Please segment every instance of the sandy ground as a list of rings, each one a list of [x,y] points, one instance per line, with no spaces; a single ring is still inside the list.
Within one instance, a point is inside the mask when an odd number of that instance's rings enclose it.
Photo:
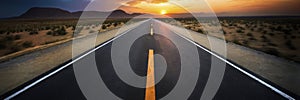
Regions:
[[[73,34],[72,35],[73,31],[72,28],[66,28],[67,35],[55,36],[45,34],[51,30],[44,30],[38,31],[38,34],[36,34],[30,35],[29,32],[25,32],[11,33],[10,36],[14,36],[19,35],[21,38],[17,40],[13,40],[8,47],[5,48],[7,49],[1,49],[0,52],[0,57],[1,55],[0,61],[2,61],[2,59],[1,58],[10,54],[16,53],[11,51],[13,50],[9,49],[13,47],[19,48],[18,52],[21,51],[32,48],[32,47],[25,48],[23,47],[22,49],[22,43],[27,42],[33,43],[32,44],[33,47],[45,45],[56,42],[72,38]],[[10,35],[2,34],[0,35],[2,38]]]
[[[267,54],[263,52],[252,49],[239,45],[232,43],[228,42],[230,43],[226,43],[227,51],[227,53],[222,56],[227,56],[227,60],[228,59],[234,62],[255,73],[263,77],[292,92],[298,94],[296,95],[300,95],[300,86],[299,88],[300,80],[300,64],[290,61],[271,55]],[[211,45],[209,41],[215,40],[221,42],[223,41],[213,36],[203,35],[205,34],[200,34],[196,32],[184,29],[184,28],[179,27],[177,28],[170,28],[173,29],[177,29],[173,31],[175,31],[178,33],[184,33],[188,32],[189,33],[190,37],[188,34],[181,34],[191,38],[196,42],[209,49],[211,49]],[[174,26],[170,25],[170,27],[176,27],[178,26]]]
[[[29,80],[30,80],[47,71],[72,58],[72,46],[73,40],[65,43],[51,47],[41,50],[24,55],[8,61],[0,63],[0,94],[2,94],[24,83]],[[90,39],[94,39],[96,37],[95,45],[96,44],[100,44],[112,38],[116,35],[123,32],[128,29],[136,26],[140,24],[140,22],[138,22],[121,28],[112,30],[110,31],[92,34],[88,34],[88,35],[81,38],[75,39],[74,41],[80,41],[82,42],[77,42],[73,45],[80,46],[84,46]],[[79,54],[91,48],[84,48],[80,52],[76,52]]]
[[[219,22],[216,18],[214,21],[208,23],[204,21],[199,23],[195,20],[187,19],[183,19],[178,21],[172,20],[163,20],[173,25],[177,25],[201,33],[206,34],[206,32],[200,30],[211,31],[210,35],[216,37],[221,38],[225,37],[226,41],[241,45],[273,55],[298,62],[300,62],[300,54],[299,50],[300,46],[298,43],[300,42],[300,34],[298,34],[300,31],[300,26],[299,21],[298,23],[299,18],[295,18],[291,19],[287,18],[278,18],[280,19],[272,18],[267,18],[269,19],[261,18],[221,18]],[[219,31],[220,29],[225,34],[220,34],[213,31]]]

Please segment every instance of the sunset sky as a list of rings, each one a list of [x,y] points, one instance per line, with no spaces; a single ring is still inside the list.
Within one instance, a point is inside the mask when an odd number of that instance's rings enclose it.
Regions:
[[[206,0],[210,6],[213,10],[215,12],[220,15],[299,15],[300,11],[300,0]],[[158,15],[161,10],[165,10],[169,13],[182,13],[186,12],[185,10],[173,3],[174,2],[178,4],[184,8],[187,9],[192,12],[210,12],[208,6],[206,6],[205,2],[197,0],[151,0],[153,1],[145,0],[133,0],[135,1],[131,1],[124,3],[122,3],[122,5],[121,9],[125,9],[126,11],[133,12],[141,12],[158,13]]]
[[[116,9],[121,9],[127,12],[131,13],[135,12],[157,14],[161,14],[162,12],[167,13],[185,13],[186,9],[191,12],[210,12],[209,7],[205,4],[204,0],[132,0],[72,0],[2,0],[0,6],[1,4],[0,14],[0,18],[6,17],[17,16],[25,12],[32,7],[52,7],[59,8],[73,12],[82,10],[87,7],[86,11],[87,10],[100,11],[110,11]],[[206,0],[210,6],[217,15],[234,16],[236,15],[241,16],[245,16],[254,15],[252,16],[261,15],[300,15],[300,0]]]

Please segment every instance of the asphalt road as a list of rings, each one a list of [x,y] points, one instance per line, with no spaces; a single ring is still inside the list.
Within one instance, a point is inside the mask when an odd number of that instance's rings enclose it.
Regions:
[[[148,54],[149,49],[153,49],[155,55],[159,55],[159,57],[163,57],[163,61],[154,60],[161,63],[166,67],[164,76],[159,80],[154,81],[159,81],[155,86],[155,91],[156,99],[160,99],[169,94],[175,87],[179,80],[182,67],[181,59],[193,60],[179,54],[182,52],[189,52],[189,50],[195,48],[198,53],[200,65],[193,65],[194,70],[199,72],[195,86],[188,98],[192,100],[196,99],[200,99],[202,93],[205,87],[209,77],[211,69],[211,59],[217,59],[217,62],[224,62],[202,49],[196,46],[192,43],[181,37],[157,21],[153,20],[148,20],[137,27],[128,31],[123,35],[114,40],[115,41],[123,42],[123,40],[130,39],[130,37],[139,36],[132,44],[129,48],[129,58],[123,60],[129,62],[134,73],[139,76],[147,76]],[[86,99],[79,87],[75,77],[73,65],[72,64],[48,78],[44,80],[12,98],[18,100],[59,100],[64,99],[79,100]],[[250,100],[256,99],[263,100],[267,99],[270,100],[274,100],[287,99],[269,88],[231,66],[226,64],[224,76],[219,89],[213,99],[217,100],[221,99]],[[115,95],[122,99],[133,100],[140,100],[145,98],[145,92],[146,88],[135,87],[127,84],[118,76],[113,66],[112,55],[112,47],[115,45],[111,42],[94,51],[98,71],[108,89]],[[165,69],[160,66],[155,65],[154,67],[156,72]],[[78,61],[79,62],[87,60],[86,58],[92,57],[94,55],[88,55]],[[151,28],[152,26],[155,34],[151,35]],[[178,48],[183,48],[180,52]],[[82,67],[90,67],[88,66],[79,66]],[[154,73],[156,75],[161,73]],[[184,78],[190,78],[189,76]]]

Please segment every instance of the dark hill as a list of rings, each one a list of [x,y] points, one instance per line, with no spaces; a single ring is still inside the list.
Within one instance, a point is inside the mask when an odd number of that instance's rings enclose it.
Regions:
[[[64,17],[62,18],[66,18],[75,17],[72,15],[73,14],[69,12],[58,8],[45,8],[35,7],[28,10],[28,11],[18,17],[19,18],[60,18]]]
[[[91,11],[85,11],[71,12],[57,8],[49,8],[37,7],[33,7],[23,14],[15,18],[25,19],[44,18],[50,19],[61,18],[78,18],[83,14],[85,18],[104,18],[104,17],[109,15],[109,18],[131,18],[142,14],[138,13],[129,14],[122,10],[117,10],[110,12]]]

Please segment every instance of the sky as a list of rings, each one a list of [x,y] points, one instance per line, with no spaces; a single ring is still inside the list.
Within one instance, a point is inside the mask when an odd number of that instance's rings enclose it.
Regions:
[[[59,8],[70,11],[70,12],[86,10],[99,11],[109,11],[117,9],[122,9],[129,13],[146,13],[157,14],[180,13],[184,13],[188,12],[197,13],[211,13],[215,12],[217,15],[230,16],[248,16],[271,15],[300,15],[300,0],[1,0],[0,18],[16,16],[20,15],[25,12],[32,7],[50,7]]]

